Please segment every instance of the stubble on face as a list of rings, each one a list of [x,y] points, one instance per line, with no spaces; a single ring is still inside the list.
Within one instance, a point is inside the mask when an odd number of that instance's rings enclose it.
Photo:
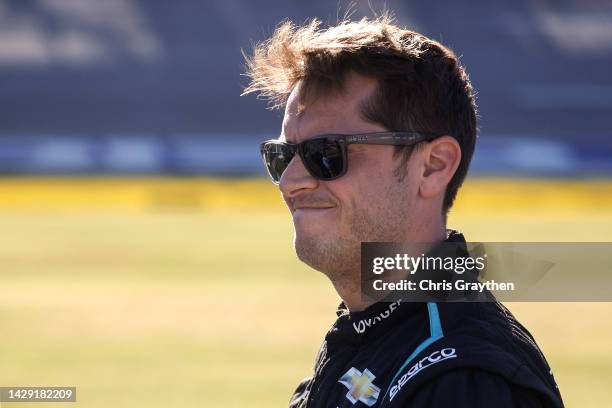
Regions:
[[[313,268],[322,272],[335,282],[359,282],[361,259],[361,242],[400,242],[406,240],[406,234],[410,229],[410,217],[407,217],[406,211],[410,206],[408,190],[404,183],[398,183],[390,173],[383,189],[377,188],[357,194],[358,200],[354,197],[340,208],[339,218],[336,223],[338,230],[331,228],[325,234],[313,235],[299,232],[296,228],[294,245],[298,258]],[[381,183],[371,183],[376,184],[379,188]]]

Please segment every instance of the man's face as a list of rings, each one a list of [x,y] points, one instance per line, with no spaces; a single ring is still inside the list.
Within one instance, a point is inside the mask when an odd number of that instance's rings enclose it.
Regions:
[[[332,277],[356,273],[360,264],[360,242],[394,242],[410,240],[413,217],[411,211],[417,198],[418,184],[414,173],[419,171],[411,159],[408,163],[407,176],[400,180],[394,173],[401,159],[394,157],[394,146],[350,144],[348,148],[348,172],[340,178],[329,181],[317,180],[308,173],[297,154],[281,176],[280,187],[283,198],[292,214],[295,231],[295,247],[297,255],[302,261]],[[367,122],[360,117],[358,105],[376,89],[375,80],[353,74],[348,76],[343,92],[314,98],[299,116],[300,86],[295,87],[288,100],[283,123],[281,139],[295,143],[323,134],[352,134],[387,131],[383,126]]]

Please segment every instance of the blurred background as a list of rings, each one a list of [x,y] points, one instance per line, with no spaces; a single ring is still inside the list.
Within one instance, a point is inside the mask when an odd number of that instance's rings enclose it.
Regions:
[[[258,152],[259,141],[278,136],[283,112],[265,110],[265,102],[239,95],[246,84],[241,53],[269,36],[283,18],[299,23],[315,16],[332,25],[350,9],[355,19],[383,9],[383,2],[191,1],[171,2],[135,0],[1,0],[0,5],[0,223],[4,232],[0,236],[0,386],[76,386],[78,407],[182,406],[255,407],[284,406],[299,379],[310,374],[316,353],[339,301],[327,279],[302,265],[293,255],[291,221],[274,186],[265,179]],[[510,2],[431,0],[427,2],[387,0],[399,23],[449,45],[461,58],[478,93],[481,133],[470,175],[451,214],[448,226],[462,230],[471,241],[612,241],[612,3],[608,0],[577,1],[521,0]],[[600,407],[612,400],[611,305],[588,303],[519,303],[507,305],[532,332],[546,354],[568,406]]]

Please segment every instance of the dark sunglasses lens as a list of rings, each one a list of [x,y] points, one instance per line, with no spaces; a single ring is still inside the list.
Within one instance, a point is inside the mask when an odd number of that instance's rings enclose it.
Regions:
[[[341,175],[344,169],[344,157],[341,144],[336,140],[322,138],[320,139],[314,139],[306,141],[303,145],[302,152],[305,166],[308,168],[312,175],[320,179],[332,179]]]
[[[274,143],[267,143],[262,148],[262,157],[270,176],[274,182],[278,183],[283,173],[291,161],[295,153],[293,149],[286,145]]]

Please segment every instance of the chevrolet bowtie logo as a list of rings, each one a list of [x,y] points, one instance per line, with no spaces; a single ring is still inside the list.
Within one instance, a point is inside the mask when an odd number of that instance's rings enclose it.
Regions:
[[[376,402],[380,392],[380,388],[371,383],[376,377],[366,368],[363,373],[353,367],[352,367],[342,376],[339,382],[348,388],[348,392],[345,397],[354,404],[360,401],[368,406],[373,406]]]

